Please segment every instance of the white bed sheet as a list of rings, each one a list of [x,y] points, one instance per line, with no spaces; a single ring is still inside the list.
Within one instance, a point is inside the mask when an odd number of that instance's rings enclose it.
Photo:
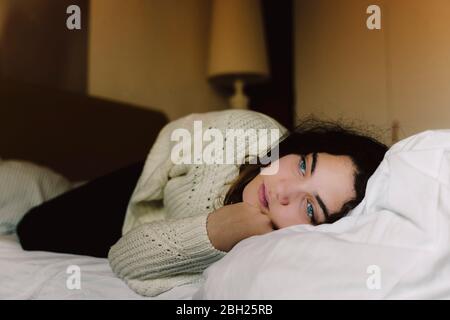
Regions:
[[[89,299],[96,300],[115,299],[152,300],[169,299],[190,300],[194,294],[199,289],[200,284],[193,284],[177,287],[156,297],[144,297],[137,294],[127,286],[125,282],[115,276],[110,267],[106,258],[99,258],[79,255],[55,253],[40,251],[26,251],[21,248],[18,238],[14,235],[0,235],[0,299],[37,299],[41,300],[54,299],[62,300],[71,299],[84,300]],[[81,283],[80,289],[67,289],[67,280],[72,274],[67,272],[69,266],[75,265],[80,267]]]

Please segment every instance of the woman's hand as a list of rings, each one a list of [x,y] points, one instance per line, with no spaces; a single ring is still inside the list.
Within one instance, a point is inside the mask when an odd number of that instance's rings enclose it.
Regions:
[[[270,218],[266,215],[257,207],[252,206],[247,203],[241,202],[238,203],[224,206],[217,210],[209,214],[207,222],[207,229],[208,235],[212,244],[216,249],[227,252],[231,250],[238,242],[246,238],[256,235],[261,235],[273,231],[274,229]]]

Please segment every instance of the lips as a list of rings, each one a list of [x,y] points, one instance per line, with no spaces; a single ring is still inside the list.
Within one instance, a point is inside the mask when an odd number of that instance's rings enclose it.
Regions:
[[[259,199],[261,204],[264,208],[268,208],[268,202],[266,196],[265,186],[264,183],[262,183],[258,191]]]

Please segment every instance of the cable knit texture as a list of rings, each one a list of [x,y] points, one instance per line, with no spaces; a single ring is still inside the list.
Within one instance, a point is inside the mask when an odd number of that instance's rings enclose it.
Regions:
[[[285,128],[273,119],[261,113],[247,110],[224,110],[204,113],[194,113],[169,123],[160,132],[146,160],[144,168],[129,203],[122,231],[123,236],[109,251],[108,259],[114,272],[127,283],[130,288],[143,296],[154,296],[181,285],[193,283],[202,280],[202,272],[210,265],[224,256],[226,252],[215,249],[209,239],[206,226],[209,213],[222,206],[223,199],[234,179],[238,176],[240,163],[244,161],[238,156],[234,164],[207,164],[201,159],[192,159],[192,164],[175,164],[171,160],[172,149],[179,141],[171,141],[171,136],[175,129],[186,129],[194,140],[190,149],[194,151],[194,144],[202,141],[202,137],[194,137],[194,120],[202,120],[202,131],[213,128],[220,130],[224,138],[223,145],[226,151],[226,129],[280,129],[280,136],[286,132]],[[248,146],[260,143],[259,155],[264,155],[269,148],[279,141],[245,139],[245,143],[234,147],[235,155],[239,155],[243,148],[243,157],[249,155]],[[202,152],[204,147],[217,141],[203,142]]]

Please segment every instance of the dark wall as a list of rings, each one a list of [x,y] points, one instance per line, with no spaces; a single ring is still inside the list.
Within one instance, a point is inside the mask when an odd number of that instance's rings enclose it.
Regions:
[[[88,0],[1,0],[8,4],[3,23],[3,29],[0,35],[0,76],[14,79],[29,83],[81,93],[86,93],[87,89],[88,5]],[[66,20],[69,15],[66,12],[67,7],[72,4],[78,5],[81,9],[82,30],[68,30],[66,26]]]
[[[291,130],[295,122],[294,115],[294,93],[293,72],[294,68],[293,61],[293,0],[276,1],[270,0],[262,0],[263,15],[271,76],[269,81],[263,84],[249,86],[246,90],[251,99],[251,108],[273,117],[286,127]]]

